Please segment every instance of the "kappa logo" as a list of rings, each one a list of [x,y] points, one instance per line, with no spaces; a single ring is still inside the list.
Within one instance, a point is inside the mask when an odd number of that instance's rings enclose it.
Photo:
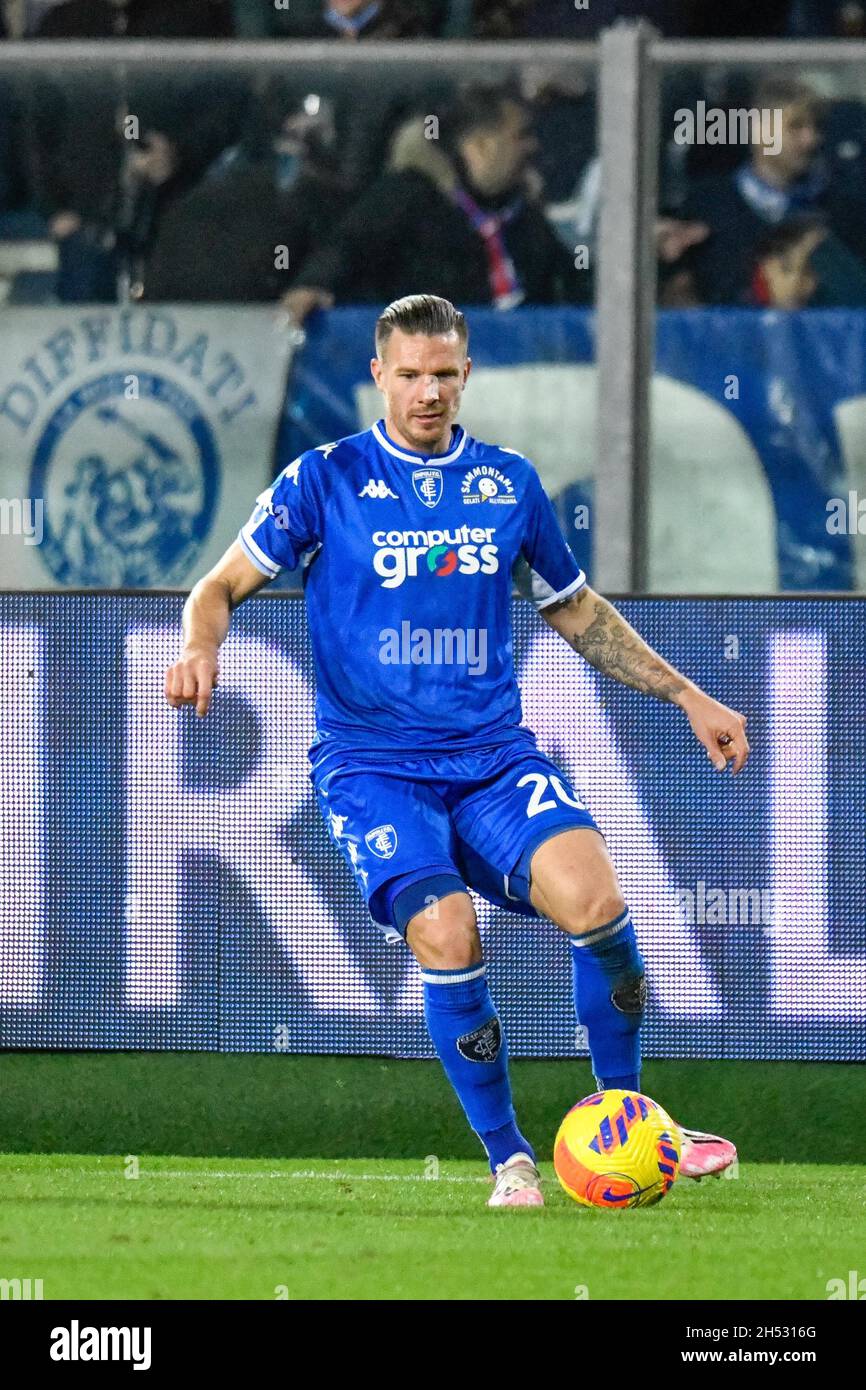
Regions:
[[[464,504],[478,504],[487,502],[502,505],[513,505],[517,503],[513,482],[499,470],[491,465],[477,465],[465,474],[461,487]]]
[[[397,500],[398,495],[390,489],[383,479],[372,479],[371,477],[362,490],[357,494],[360,499],[366,497],[371,499],[384,500],[388,498]]]
[[[435,508],[441,499],[443,491],[443,475],[441,469],[435,468],[422,468],[413,471],[412,476],[413,488],[418,499],[429,508]]]
[[[366,889],[369,875],[368,871],[359,865],[359,853],[357,845],[354,841],[350,840],[346,846],[353,870]]]
[[[375,828],[365,835],[365,842],[370,851],[378,857],[386,860],[392,858],[397,848],[397,834],[393,824],[386,824]]]
[[[462,1056],[473,1062],[488,1063],[495,1061],[500,1051],[502,1038],[499,1018],[495,1016],[475,1030],[458,1038],[457,1047]]]

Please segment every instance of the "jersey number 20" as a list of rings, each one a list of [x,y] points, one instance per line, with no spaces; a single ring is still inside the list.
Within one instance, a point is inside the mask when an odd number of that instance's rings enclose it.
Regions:
[[[526,814],[530,817],[551,809],[556,809],[557,802],[552,798],[543,799],[549,784],[559,802],[580,809],[585,809],[584,803],[569,793],[558,776],[554,773],[548,777],[539,773],[527,773],[517,783],[518,787],[534,784],[534,789],[529,799]]]

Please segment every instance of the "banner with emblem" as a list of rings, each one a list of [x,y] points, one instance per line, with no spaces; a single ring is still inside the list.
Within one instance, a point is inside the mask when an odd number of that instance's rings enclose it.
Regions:
[[[648,480],[649,590],[660,593],[762,593],[784,589],[845,590],[866,588],[866,311],[818,308],[780,314],[726,308],[665,311],[658,316],[652,389],[652,457]],[[476,438],[517,450],[536,465],[576,559],[592,579],[597,423],[595,311],[573,306],[538,306],[505,314],[494,308],[473,307],[468,314],[472,365],[459,420]],[[286,457],[372,425],[382,414],[382,396],[370,379],[369,358],[377,310],[366,306],[331,310],[301,348],[293,395],[286,412]],[[508,504],[509,498],[494,476],[471,479],[465,501]],[[438,484],[420,468],[412,481],[419,499],[434,509]],[[724,526],[719,522],[719,479],[724,479]]]
[[[220,306],[98,307],[4,309],[0,381],[0,588],[187,588],[220,557],[250,513],[256,496],[272,477],[273,452],[293,348],[291,337],[270,309]]]

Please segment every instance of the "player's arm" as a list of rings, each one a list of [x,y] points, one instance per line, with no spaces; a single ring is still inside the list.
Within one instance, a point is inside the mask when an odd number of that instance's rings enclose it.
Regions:
[[[214,568],[199,580],[190,592],[184,608],[182,621],[184,644],[180,659],[166,672],[165,695],[170,706],[194,705],[200,718],[207,713],[213,689],[218,682],[218,650],[228,633],[231,614],[240,602],[268,582],[269,577],[253,565],[239,543],[235,541]]]
[[[696,736],[704,747],[715,768],[722,771],[730,760],[735,774],[745,765],[750,751],[745,732],[746,718],[718,702],[685,677],[655,652],[627,622],[611,603],[585,585],[576,592],[539,610],[544,620],[596,669],[643,693],[679,705],[685,713]]]

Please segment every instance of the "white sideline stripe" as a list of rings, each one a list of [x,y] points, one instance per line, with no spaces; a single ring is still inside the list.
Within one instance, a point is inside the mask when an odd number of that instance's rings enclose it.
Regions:
[[[221,1171],[204,1173],[196,1173],[185,1170],[171,1171],[149,1170],[139,1170],[139,1178],[178,1177],[242,1178],[293,1179],[348,1181],[422,1182],[481,1183],[488,1182],[484,1177],[452,1176],[441,1176],[437,1179],[427,1178],[422,1174],[358,1174],[338,1172],[296,1171],[287,1173],[273,1172],[253,1173]]]
[[[156,1170],[140,1169],[138,1179],[126,1179],[121,1168],[112,1171],[53,1166],[48,1170],[52,1176],[65,1173],[73,1173],[81,1176],[106,1177],[130,1182],[139,1181],[144,1178],[245,1179],[290,1179],[354,1181],[477,1183],[490,1183],[488,1178],[456,1175],[428,1178],[421,1174],[378,1174],[301,1170],[286,1172],[207,1171],[203,1172],[192,1170]]]

